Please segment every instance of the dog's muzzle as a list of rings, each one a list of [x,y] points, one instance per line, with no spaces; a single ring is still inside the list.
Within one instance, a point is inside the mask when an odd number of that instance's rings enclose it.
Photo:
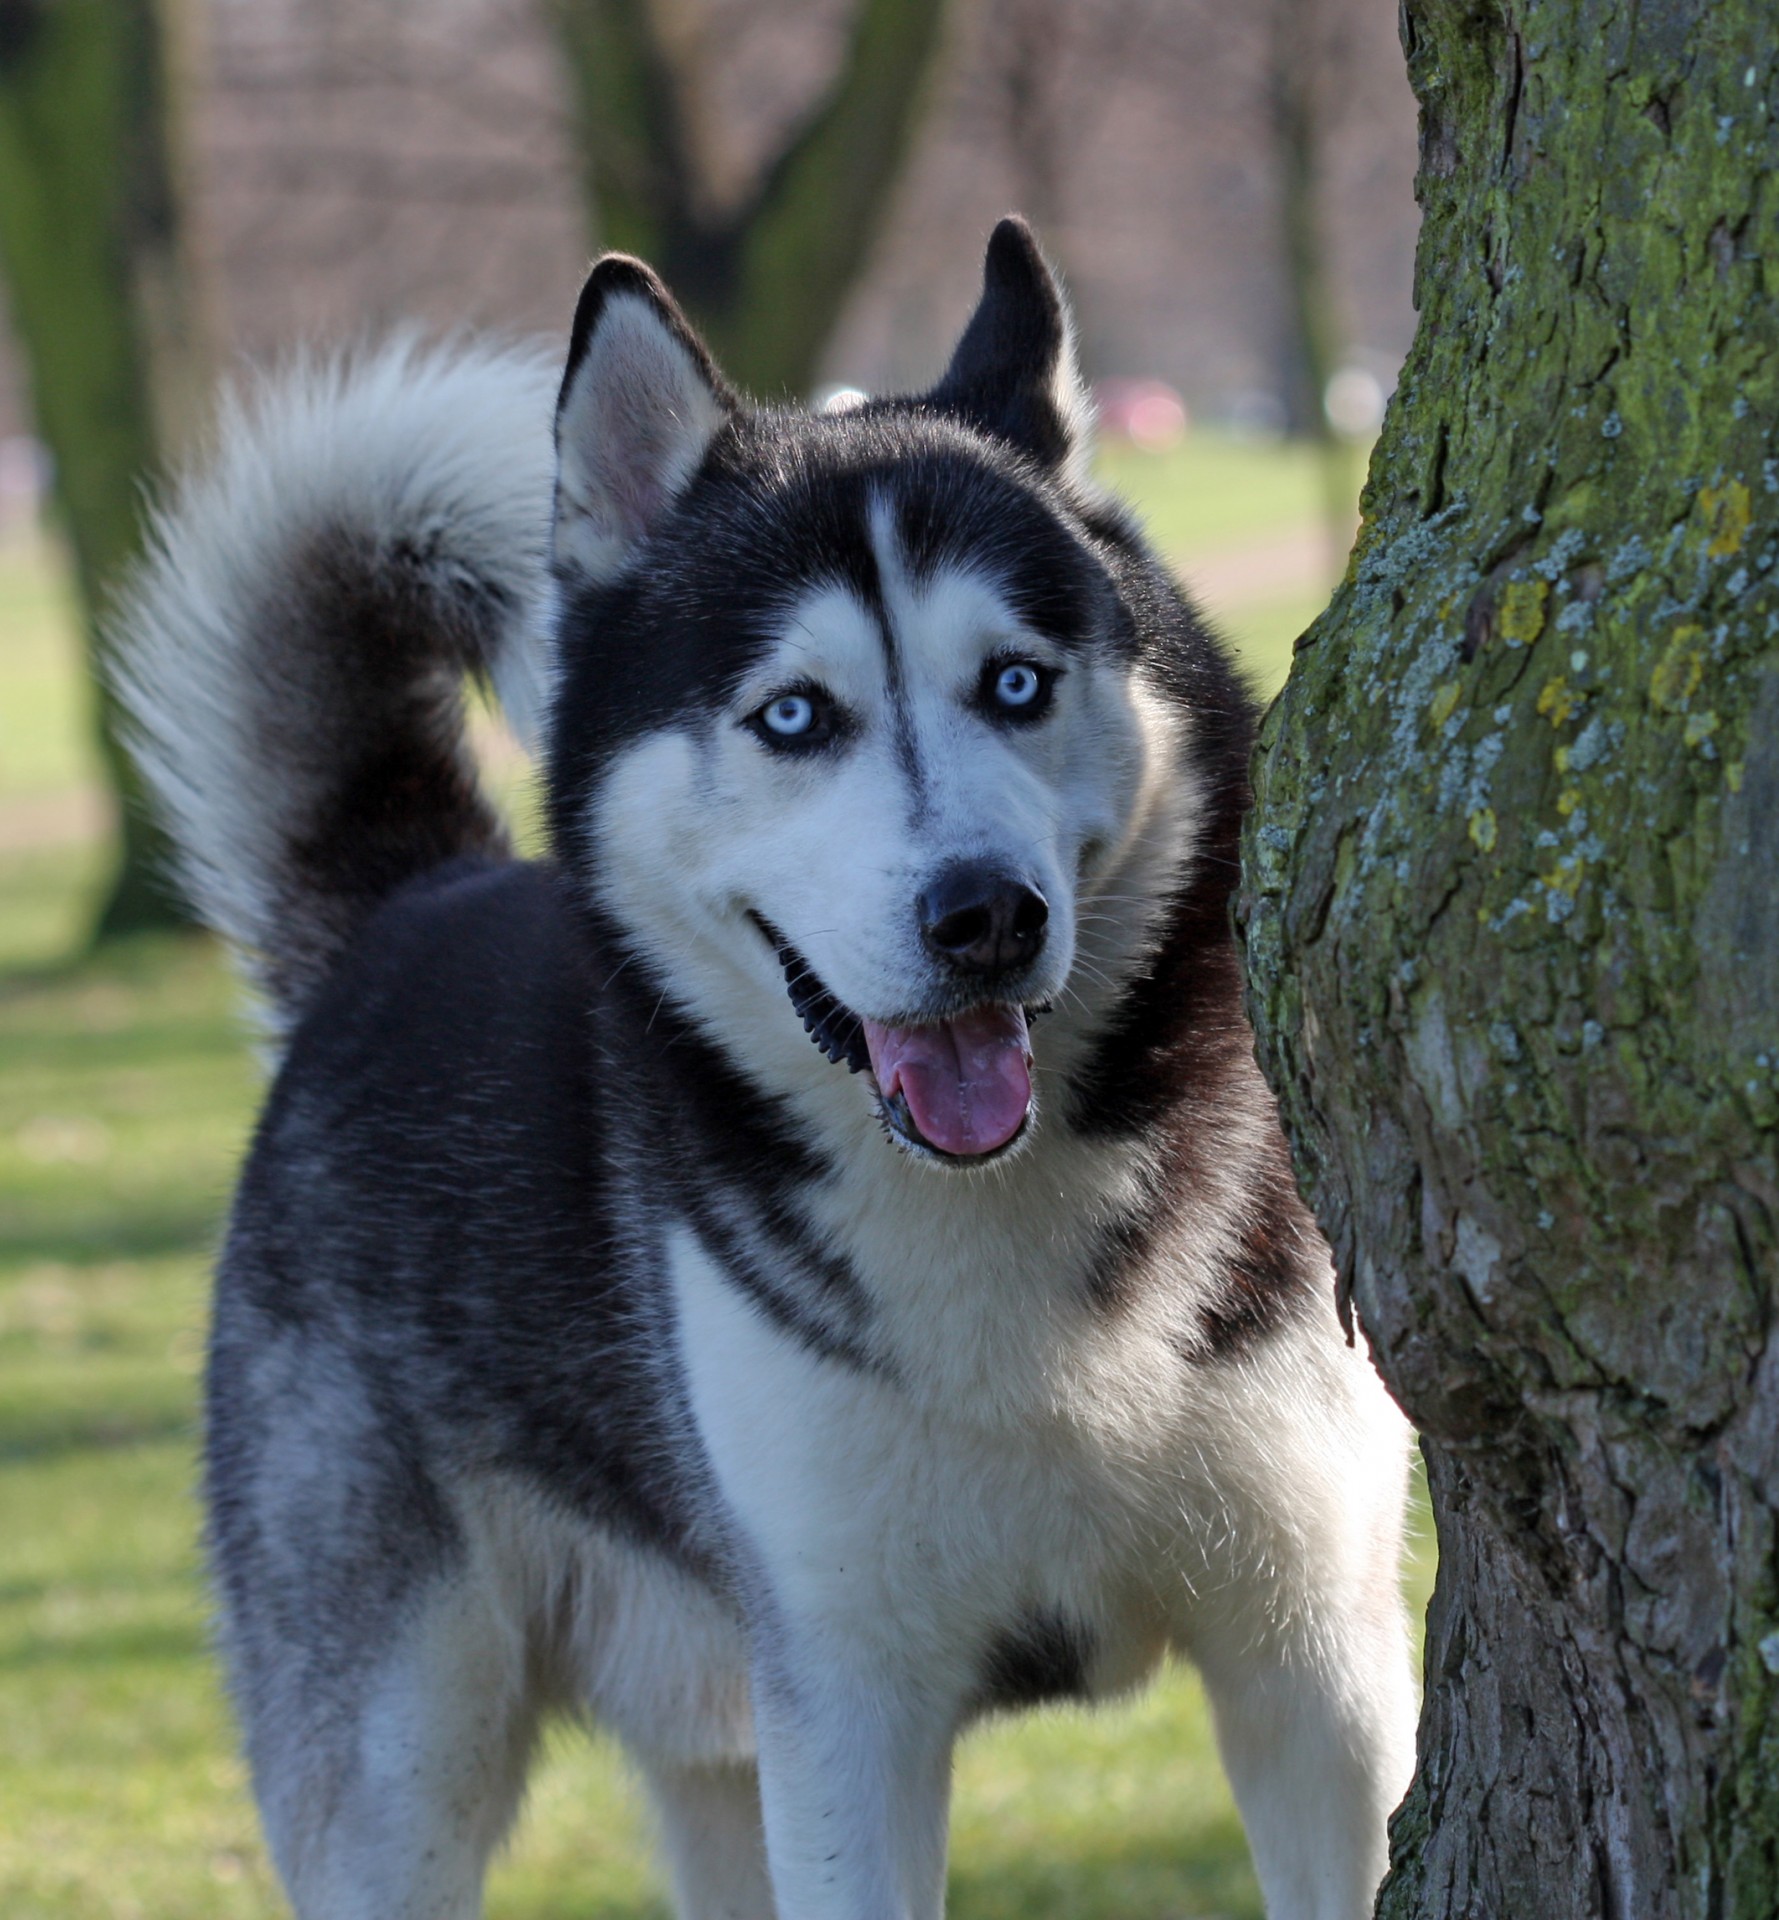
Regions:
[[[1033,1108],[1032,1064],[1027,1013],[1018,1003],[987,1002],[929,1022],[895,1025],[875,1021],[848,1008],[826,987],[805,957],[762,916],[752,916],[780,963],[789,998],[807,1033],[827,1058],[855,1073],[869,1070],[875,1081],[882,1118],[900,1143],[944,1160],[978,1164],[1012,1147],[1025,1132]],[[973,930],[972,940],[1027,943],[1029,937],[992,924]],[[979,902],[966,901],[964,910],[978,912]]]

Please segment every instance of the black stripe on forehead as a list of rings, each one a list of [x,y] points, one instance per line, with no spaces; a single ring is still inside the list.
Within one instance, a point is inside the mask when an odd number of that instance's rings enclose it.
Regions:
[[[889,611],[883,578],[884,555],[880,552],[880,532],[899,549],[888,557],[891,565],[906,572],[893,498],[881,491],[867,487],[863,503],[869,585],[852,582],[874,617],[883,656],[892,749],[909,788],[911,825],[919,825],[930,809],[930,792],[915,733],[901,640]]]
[[[1099,560],[1042,481],[972,437],[929,420],[893,413],[875,418],[800,419],[774,444],[756,422],[753,434],[737,433],[734,462],[720,483],[745,527],[747,552],[725,555],[779,608],[825,580],[848,587],[881,619],[884,605],[872,538],[872,501],[886,502],[909,577],[918,586],[949,567],[976,572],[998,584],[1019,620],[1067,647],[1103,634],[1112,592]]]
[[[909,574],[921,582],[949,568],[980,573],[998,586],[1021,623],[1068,648],[1098,637],[1106,626],[1111,592],[1103,571],[1083,543],[1037,494],[1000,474],[960,463],[939,463],[896,489],[897,531]]]

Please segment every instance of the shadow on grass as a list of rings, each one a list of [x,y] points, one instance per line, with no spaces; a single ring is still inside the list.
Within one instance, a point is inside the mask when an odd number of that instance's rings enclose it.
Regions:
[[[568,1890],[560,1897],[545,1895],[529,1901],[508,1888],[497,1909],[505,1920],[590,1920],[590,1915],[596,1914],[596,1920],[673,1920],[672,1910],[663,1898],[620,1899],[602,1898],[595,1909],[590,1908],[584,1895]]]
[[[77,1585],[83,1598],[109,1604],[119,1597],[137,1596],[143,1592],[144,1580],[140,1567],[133,1562],[104,1569],[82,1568]],[[29,1608],[68,1590],[70,1581],[58,1572],[0,1581],[0,1608]],[[175,1576],[184,1584],[185,1574]]]
[[[83,985],[90,976],[90,964],[83,953],[71,953],[50,962],[16,965],[0,965],[0,1010],[12,1002],[45,992]]]
[[[197,1444],[199,1428],[195,1404],[182,1404],[176,1408],[130,1415],[99,1413],[84,1416],[55,1410],[39,1421],[0,1415],[0,1466],[43,1464],[87,1452],[113,1452],[169,1442]]]
[[[0,1021],[6,1022],[8,1067],[18,1073],[123,1073],[174,1069],[189,1081],[194,1073],[233,1069],[244,1048],[242,1033],[222,1014],[208,1008],[164,1008],[126,1013],[131,986],[86,974],[70,984],[70,993],[89,995],[85,1008],[39,990],[8,992],[8,983],[0,978]],[[97,1020],[92,1018],[93,1004],[114,989],[116,997]]]
[[[202,1624],[196,1617],[191,1623],[129,1624],[72,1632],[27,1634],[11,1652],[0,1654],[0,1672],[14,1673],[51,1668],[105,1670],[131,1665],[192,1662],[209,1657],[210,1649]]]
[[[1154,1843],[1090,1850],[1046,1863],[954,1864],[949,1877],[947,1908],[949,1920],[1082,1920],[1088,1916],[1116,1916],[1116,1920],[1262,1920],[1244,1846],[1238,1832],[1230,1849],[1196,1855]],[[587,1920],[586,1900],[572,1893],[517,1901],[509,1889],[500,1909],[512,1920]],[[671,1920],[670,1908],[659,1898],[601,1902],[599,1920]]]
[[[212,936],[198,928],[177,931],[134,934],[97,944],[77,941],[51,957],[0,963],[0,1004],[19,994],[84,986],[100,980],[129,985],[150,984],[165,968],[170,958],[199,957],[214,945]],[[19,884],[21,865],[16,859],[5,861],[4,876],[13,888]],[[60,892],[65,884],[61,879],[45,882],[45,890]]]
[[[111,1195],[101,1193],[91,1215],[75,1224],[68,1221],[65,1212],[48,1203],[41,1210],[43,1217],[0,1228],[0,1269],[46,1263],[73,1266],[185,1256],[210,1264],[221,1241],[227,1196],[195,1206],[154,1209],[119,1204]]]
[[[1083,1920],[1090,1916],[1116,1916],[1116,1920],[1262,1920],[1242,1833],[1234,1825],[1226,1835],[1220,1829],[1209,1847],[1172,1846],[1149,1835],[1121,1844],[1069,1851],[1049,1859],[953,1860],[948,1882],[948,1920]],[[516,1901],[510,1889],[501,1908],[512,1920],[586,1920],[586,1901],[573,1893]],[[671,1920],[664,1900],[648,1898],[601,1902],[599,1920]]]
[[[1125,1920],[1262,1920],[1245,1839],[1233,1818],[1177,1843],[1147,1832],[1089,1847],[1066,1846],[1054,1854],[953,1859],[947,1912],[953,1920],[1076,1920],[1085,1915],[1115,1915]]]

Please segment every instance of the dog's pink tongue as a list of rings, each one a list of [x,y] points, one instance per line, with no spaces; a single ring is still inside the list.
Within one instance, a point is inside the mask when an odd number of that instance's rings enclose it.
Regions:
[[[1022,1008],[986,1006],[937,1025],[892,1029],[864,1019],[864,1035],[879,1088],[887,1100],[899,1090],[923,1139],[941,1151],[960,1156],[983,1155],[1007,1143],[1017,1132],[1030,1107],[1032,1096],[1027,1022]]]

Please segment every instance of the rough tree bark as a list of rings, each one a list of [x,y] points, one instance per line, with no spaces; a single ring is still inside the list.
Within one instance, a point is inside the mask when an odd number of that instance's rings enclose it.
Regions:
[[[1303,1177],[1385,1376],[1423,1430],[1442,1558],[1429,1624],[1420,1773],[1396,1825],[1384,1916],[1772,1920],[1779,1902],[1779,722],[1779,44],[1769,0],[1407,0],[1403,36],[1422,111],[1420,329],[1374,460],[1349,577],[1308,635],[1262,737],[1242,908],[1261,1056],[1281,1099]]]
[[[6,275],[12,319],[28,370],[35,421],[54,461],[56,486],[86,618],[97,731],[105,770],[120,804],[120,861],[97,922],[98,938],[184,917],[166,882],[165,840],[145,807],[137,772],[117,737],[118,712],[104,681],[101,618],[108,590],[141,541],[142,483],[196,412],[208,361],[188,264],[172,132],[168,47],[175,0],[0,0],[0,268]]]
[[[847,55],[828,93],[738,206],[712,208],[685,116],[692,90],[675,70],[655,0],[550,0],[549,9],[567,58],[589,200],[600,244],[639,253],[658,269],[698,319],[723,367],[745,387],[762,394],[804,393],[863,262],[912,136],[944,14],[943,0],[859,0]]]

